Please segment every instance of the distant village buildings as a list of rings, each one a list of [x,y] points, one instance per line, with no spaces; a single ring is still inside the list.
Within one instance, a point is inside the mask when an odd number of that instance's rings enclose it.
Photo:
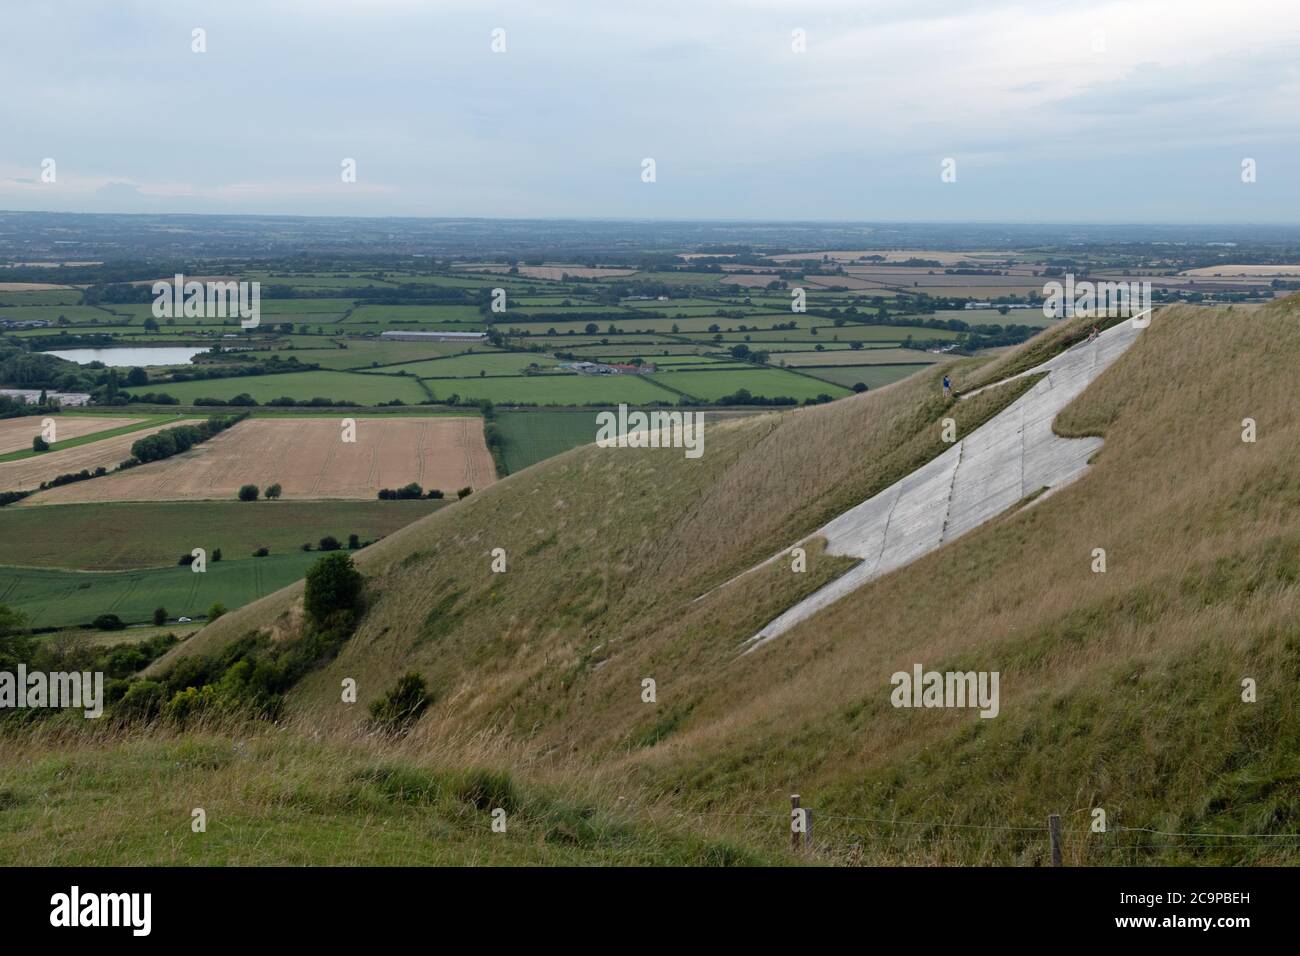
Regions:
[[[619,363],[601,363],[582,361],[561,365],[561,367],[569,369],[579,374],[592,375],[637,374],[650,374],[657,370],[656,364],[646,363],[639,365]]]
[[[92,396],[87,393],[69,393],[54,391],[45,391],[47,401],[56,402],[65,407],[86,406],[89,402]],[[22,398],[26,404],[38,404],[43,390],[0,388],[0,395],[12,398]]]

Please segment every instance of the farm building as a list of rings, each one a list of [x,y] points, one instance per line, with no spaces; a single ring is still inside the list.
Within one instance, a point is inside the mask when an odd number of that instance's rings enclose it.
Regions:
[[[380,339],[394,341],[453,341],[476,342],[486,340],[486,333],[480,332],[434,331],[387,331],[380,334]]]

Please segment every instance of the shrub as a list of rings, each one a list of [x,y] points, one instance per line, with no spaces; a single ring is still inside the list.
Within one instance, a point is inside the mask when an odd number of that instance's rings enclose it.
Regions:
[[[47,452],[50,448],[49,444],[40,434],[33,437],[32,446],[32,450],[35,452]]]
[[[463,499],[471,495],[473,490],[471,487],[464,487],[457,492],[458,499]]]
[[[252,556],[256,558],[265,557],[269,555],[269,548],[264,546],[258,548],[253,552]]]
[[[125,629],[126,625],[117,615],[109,613],[101,615],[95,618],[92,623],[93,627],[100,630],[108,630],[112,631]]]
[[[422,676],[414,672],[408,672],[398,679],[397,683],[385,694],[370,704],[370,713],[376,725],[390,732],[404,732],[417,720],[429,704],[426,683]]]
[[[256,501],[259,495],[259,489],[257,485],[251,484],[245,484],[239,489],[238,496],[239,500],[246,502]]]
[[[359,536],[355,533],[351,533],[348,538],[348,548],[351,550],[355,550],[361,547]]]
[[[319,542],[319,550],[323,552],[338,551],[341,547],[340,543],[337,538],[328,535],[321,538]]]
[[[220,548],[218,548],[213,551],[212,555],[212,559],[214,563],[222,560],[222,552]]]
[[[162,626],[166,622],[168,615],[166,609],[163,607],[159,607],[154,610],[152,618],[153,624],[156,626]]]
[[[215,621],[225,614],[227,610],[221,602],[216,602],[209,608],[207,616],[209,622]]]
[[[275,483],[268,487],[264,493],[264,497],[268,500],[275,500],[281,498],[282,489],[280,483]]]
[[[148,720],[158,715],[166,698],[166,690],[163,684],[148,680],[139,680],[130,684],[115,710],[119,715],[129,718]]]
[[[304,606],[309,616],[319,625],[323,625],[332,614],[342,611],[355,612],[360,610],[364,580],[355,567],[351,556],[345,552],[334,552],[319,559],[308,572],[305,579]]]

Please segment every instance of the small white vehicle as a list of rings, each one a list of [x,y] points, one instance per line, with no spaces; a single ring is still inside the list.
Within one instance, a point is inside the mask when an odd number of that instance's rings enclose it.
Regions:
[[[188,617],[178,617],[178,623],[191,623],[192,619]]]

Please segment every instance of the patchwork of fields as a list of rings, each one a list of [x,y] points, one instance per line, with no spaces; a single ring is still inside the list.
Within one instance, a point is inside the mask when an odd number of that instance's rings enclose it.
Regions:
[[[30,449],[40,418],[0,420],[0,490],[28,490],[60,474],[118,466],[138,438],[198,416],[252,408],[254,416],[183,454],[114,474],[50,489],[0,510],[0,601],[21,608],[39,626],[78,622],[108,611],[142,621],[159,605],[192,617],[216,599],[232,608],[299,576],[315,556],[300,549],[327,534],[369,540],[388,534],[443,502],[375,500],[378,490],[414,483],[446,493],[487,487],[497,476],[483,433],[486,417],[503,471],[511,473],[596,438],[596,411],[616,405],[734,405],[737,414],[843,397],[856,387],[879,388],[945,359],[926,350],[959,342],[968,326],[1040,322],[1042,316],[967,309],[946,297],[973,290],[983,297],[1041,282],[1025,264],[972,255],[946,258],[943,265],[999,266],[1005,276],[958,276],[893,255],[869,262],[849,252],[826,261],[844,271],[833,275],[819,258],[773,257],[762,268],[734,265],[646,270],[565,262],[461,262],[454,267],[298,272],[267,268],[235,277],[264,283],[261,325],[246,331],[235,318],[181,318],[155,325],[150,303],[86,301],[80,287],[27,283],[0,289],[0,319],[50,324],[9,333],[41,350],[82,346],[197,346],[200,379],[191,368],[147,367],[115,380],[136,403],[114,412],[59,415],[55,448],[42,454]],[[200,576],[170,565],[191,547],[221,548],[226,557]],[[651,374],[578,374],[563,366],[576,361],[657,365]],[[484,332],[488,340],[415,341],[380,338],[391,332]],[[281,485],[283,502],[236,502],[244,484]],[[343,418],[357,419],[356,443],[342,442]],[[486,402],[497,409],[463,416],[445,412]],[[807,312],[791,309],[795,286],[805,290]],[[506,292],[504,314],[487,305],[495,289]],[[357,406],[307,414],[295,406]]]
[[[431,415],[423,418],[356,417],[355,443],[343,441],[342,418],[250,418],[182,455],[90,481],[62,486],[36,495],[21,507],[85,501],[148,501],[233,500],[243,484],[281,485],[285,499],[374,499],[380,489],[398,487],[414,482],[452,494],[464,487],[480,489],[495,481],[495,469],[483,439],[482,419]]]

